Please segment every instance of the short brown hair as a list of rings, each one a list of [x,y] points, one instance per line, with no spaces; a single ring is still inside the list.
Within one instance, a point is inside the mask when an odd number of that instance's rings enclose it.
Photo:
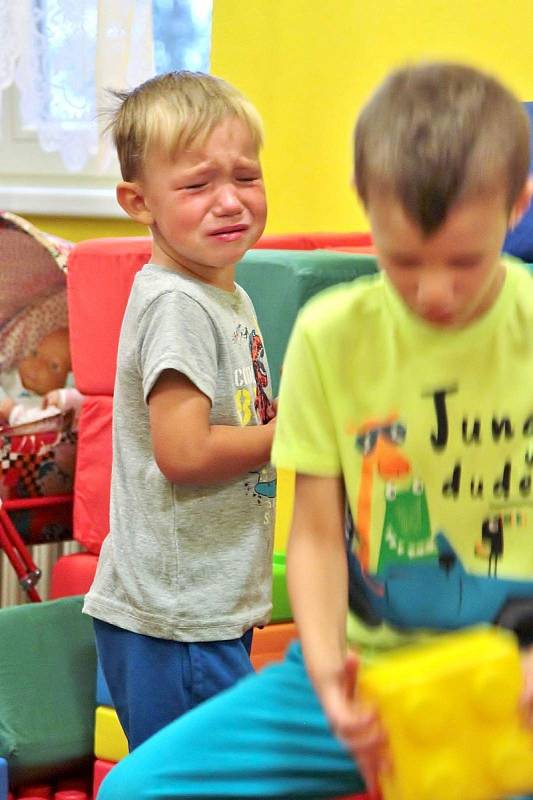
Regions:
[[[435,62],[406,67],[393,72],[378,88],[360,114],[355,129],[355,185],[362,200],[366,205],[370,188],[392,192],[398,199],[406,212],[427,235],[436,230],[456,203],[467,196],[501,187],[505,192],[509,211],[527,180],[530,156],[529,118],[521,102],[495,78],[469,66],[443,62]]]
[[[262,122],[254,106],[233,86],[220,78],[199,72],[176,71],[154,77],[129,92],[111,92],[118,102],[116,108],[110,112],[111,121],[106,128],[111,131],[118,156],[123,179],[129,181],[141,177],[144,163],[148,150],[156,145],[169,155],[188,146],[192,141],[207,137],[216,125],[229,116],[238,117],[248,126],[254,142],[259,150],[263,142]]]

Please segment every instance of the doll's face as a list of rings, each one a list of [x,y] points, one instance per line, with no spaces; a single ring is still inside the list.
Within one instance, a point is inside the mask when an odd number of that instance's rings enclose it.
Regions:
[[[21,382],[26,389],[40,395],[44,395],[51,391],[64,386],[71,367],[68,332],[67,328],[54,331],[43,338],[39,344],[34,354],[22,360],[18,366]]]

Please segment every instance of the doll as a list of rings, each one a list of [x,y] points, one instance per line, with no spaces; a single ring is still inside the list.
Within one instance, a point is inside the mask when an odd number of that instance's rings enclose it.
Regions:
[[[71,364],[68,328],[60,328],[49,333],[40,341],[35,352],[20,361],[16,369],[0,376],[0,382],[3,396],[0,400],[0,425],[15,425],[30,422],[48,417],[70,409],[78,411],[82,400],[80,393],[73,387],[67,387],[71,373]]]

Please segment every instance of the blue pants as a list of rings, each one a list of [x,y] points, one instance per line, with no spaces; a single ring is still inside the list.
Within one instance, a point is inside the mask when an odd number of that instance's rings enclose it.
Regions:
[[[282,663],[272,665],[205,703],[158,733],[117,765],[103,782],[97,800],[168,800],[172,798],[293,798],[326,798],[363,791],[364,784],[348,751],[333,735],[304,668],[300,645],[295,642]]]
[[[127,738],[130,751],[183,714],[214,695],[230,687],[243,677],[254,672],[249,657],[252,643],[253,629],[237,640],[189,643],[165,640],[138,634],[95,619],[94,624],[98,656],[114,706]]]

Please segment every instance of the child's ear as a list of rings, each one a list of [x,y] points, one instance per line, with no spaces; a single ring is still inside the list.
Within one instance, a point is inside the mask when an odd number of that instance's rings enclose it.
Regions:
[[[509,221],[509,227],[511,230],[515,228],[529,208],[533,195],[533,176],[530,176],[526,182],[511,210]]]
[[[146,205],[144,194],[141,184],[134,182],[120,181],[117,186],[116,191],[117,201],[129,217],[143,225],[149,226],[153,224],[153,217]]]

